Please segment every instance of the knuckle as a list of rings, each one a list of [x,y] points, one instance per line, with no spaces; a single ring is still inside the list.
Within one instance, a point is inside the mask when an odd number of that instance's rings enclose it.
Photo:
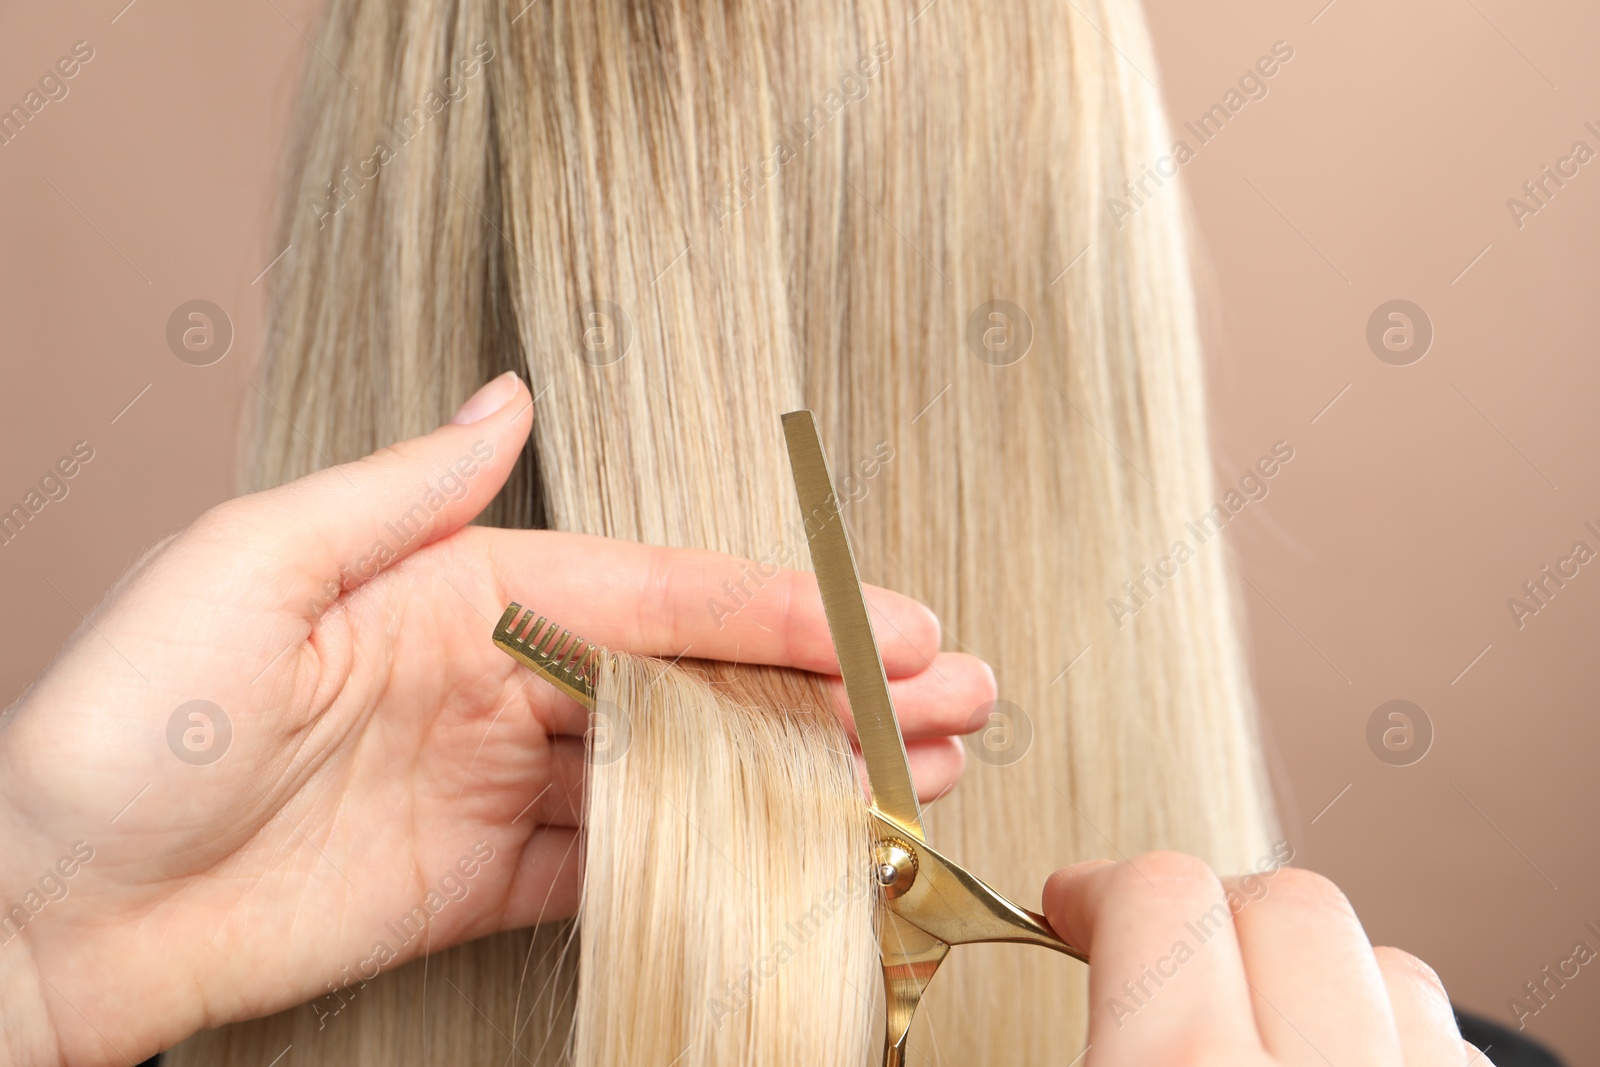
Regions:
[[[923,692],[924,700],[932,706],[931,724],[941,731],[952,734],[971,734],[985,727],[998,695],[993,674],[984,661],[968,653],[938,653],[931,670],[920,676],[926,679],[927,688]]]
[[[1407,982],[1428,996],[1445,1003],[1449,1000],[1448,993],[1442,981],[1435,970],[1423,960],[1404,950],[1390,946],[1379,946],[1373,950],[1381,968],[1391,979]]]
[[[1322,874],[1302,868],[1284,867],[1274,873],[1271,880],[1273,895],[1280,897],[1282,903],[1310,912],[1325,913],[1332,912],[1355,919],[1355,912],[1346,895],[1334,882]]]
[[[240,509],[240,501],[233,499],[215,504],[194,517],[182,530],[179,536],[195,541],[208,541],[236,526]]]
[[[954,785],[963,776],[967,762],[967,751],[965,745],[953,738],[946,738],[945,743],[947,765],[950,784]]]
[[[915,602],[907,628],[908,640],[917,648],[937,651],[942,645],[942,623],[936,614],[931,609],[919,602]]]
[[[673,555],[671,550],[660,546],[649,546],[644,550],[638,588],[639,619],[657,619],[664,631],[657,639],[663,644],[674,644],[678,640],[680,620],[670,603],[673,578]],[[657,642],[641,638],[636,647],[644,649]]]
[[[213,529],[226,526],[239,517],[241,513],[249,508],[252,502],[249,496],[229,499],[213,505],[199,515],[191,524],[190,528]]]
[[[1191,883],[1196,882],[1205,883],[1216,880],[1210,867],[1202,860],[1190,854],[1167,850],[1160,850],[1141,854],[1134,863],[1152,880]]]
[[[777,631],[781,635],[778,645],[784,663],[793,665],[801,663],[800,654],[802,642],[800,628],[796,618],[802,598],[802,573],[786,568],[781,582],[777,582],[773,590],[775,597],[773,602],[778,622]],[[823,673],[830,673],[830,668],[824,668]]]
[[[963,653],[964,661],[972,680],[973,694],[976,703],[985,703],[996,700],[998,696],[998,687],[995,673],[988,663],[979,657]]]
[[[209,508],[190,523],[181,535],[184,539],[201,544],[230,545],[247,542],[259,525],[260,506],[254,495],[222,501]]]
[[[1126,872],[1119,871],[1117,877],[1128,888],[1154,886],[1163,892],[1190,896],[1202,893],[1221,897],[1220,884],[1216,875],[1206,863],[1195,856],[1175,851],[1153,851],[1141,855],[1124,865]]]
[[[396,465],[410,465],[418,455],[420,446],[408,440],[401,440],[384,445],[356,461],[356,466],[377,467]]]
[[[252,592],[262,579],[274,574],[279,568],[273,542],[271,507],[254,494],[216,504],[146,553],[133,570],[138,573],[160,571],[185,586],[201,582],[210,598]]]

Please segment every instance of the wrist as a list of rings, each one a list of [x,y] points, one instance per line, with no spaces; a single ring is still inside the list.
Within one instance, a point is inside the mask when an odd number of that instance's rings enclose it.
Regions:
[[[0,1003],[6,1006],[0,1013],[0,1061],[25,1067],[36,1064],[54,1064],[62,1062],[61,1048],[50,1014],[44,985],[25,932],[17,929],[0,914]]]
[[[0,1063],[23,1065],[63,1063],[63,1053],[51,1014],[42,973],[26,928],[32,919],[24,892],[11,877],[0,878],[0,1006]],[[24,850],[24,837],[19,828],[26,824],[9,794],[20,777],[9,745],[0,744],[0,853],[8,857],[10,867]],[[6,710],[6,727],[16,727],[23,701]],[[0,740],[9,741],[9,730],[0,729]]]

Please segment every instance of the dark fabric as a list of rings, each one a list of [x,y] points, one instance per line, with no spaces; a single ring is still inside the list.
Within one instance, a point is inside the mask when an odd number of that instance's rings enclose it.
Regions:
[[[1463,1037],[1485,1053],[1485,1057],[1497,1067],[1563,1067],[1563,1061],[1524,1034],[1479,1016],[1456,1009],[1456,1018]]]

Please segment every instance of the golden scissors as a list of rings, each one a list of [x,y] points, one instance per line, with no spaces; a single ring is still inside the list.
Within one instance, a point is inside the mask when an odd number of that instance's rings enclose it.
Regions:
[[[880,897],[877,928],[886,994],[885,1067],[903,1065],[910,1025],[925,988],[953,945],[982,942],[1015,942],[1043,946],[1087,962],[1086,955],[1057,936],[1043,916],[1017,906],[927,843],[904,746],[853,556],[812,412],[803,409],[783,415],[784,431],[814,568],[869,778],[874,839],[871,862]],[[601,650],[512,602],[493,631],[495,644],[592,710],[595,702],[593,680]]]
[[[881,892],[878,932],[886,995],[885,1067],[904,1064],[909,1028],[924,991],[952,945],[982,942],[1020,942],[1050,948],[1086,962],[1088,956],[1059,938],[1042,915],[1020,908],[927,843],[902,738],[852,552],[812,412],[803,409],[782,416],[786,441],[814,567],[873,794],[869,812],[875,833],[871,866]]]

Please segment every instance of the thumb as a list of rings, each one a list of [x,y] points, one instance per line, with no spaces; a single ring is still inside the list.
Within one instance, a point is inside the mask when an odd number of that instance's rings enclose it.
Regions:
[[[1084,951],[1093,953],[1094,929],[1101,916],[1103,896],[1093,892],[1103,879],[1095,878],[1095,873],[1115,864],[1106,859],[1093,859],[1073,864],[1056,871],[1047,879],[1043,890],[1041,908],[1051,926],[1062,939]]]
[[[273,563],[291,603],[314,603],[318,614],[340,592],[354,588],[410,554],[466,525],[488,505],[507,479],[531,428],[532,399],[516,372],[508,372],[486,384],[464,403],[451,422],[424,436],[393,444],[355,462],[330,467],[289,483],[244,497],[223,506],[254,534],[252,546]]]

